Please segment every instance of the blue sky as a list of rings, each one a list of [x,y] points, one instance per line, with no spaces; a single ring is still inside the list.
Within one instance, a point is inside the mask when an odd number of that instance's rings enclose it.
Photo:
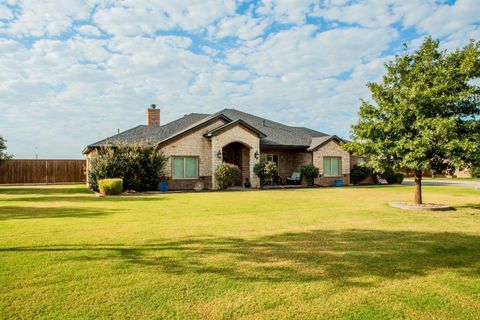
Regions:
[[[350,126],[356,121],[360,98],[369,98],[365,83],[381,79],[384,63],[401,50],[404,41],[414,50],[428,34],[441,40],[443,48],[450,49],[465,45],[469,39],[480,39],[480,0],[448,1],[422,1],[400,0],[353,1],[267,0],[263,1],[195,0],[175,1],[129,0],[122,1],[70,0],[47,1],[29,0],[0,0],[0,134],[8,140],[9,151],[19,158],[33,158],[37,152],[41,158],[80,158],[82,149],[88,144],[145,122],[145,110],[149,104],[156,103],[161,109],[161,122],[165,123],[190,112],[212,113],[226,107],[232,107],[292,125],[305,126],[329,133],[348,137]]]

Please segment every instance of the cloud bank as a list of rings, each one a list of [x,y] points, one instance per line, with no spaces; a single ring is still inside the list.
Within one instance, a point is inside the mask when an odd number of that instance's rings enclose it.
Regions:
[[[33,157],[37,153],[42,157],[81,157],[81,150],[87,144],[145,122],[145,107],[154,102],[162,109],[162,123],[191,112],[213,112],[226,107],[232,107],[294,125],[305,126],[347,137],[351,124],[355,122],[360,98],[369,98],[365,83],[379,79],[383,72],[383,63],[401,50],[401,44],[405,42],[415,48],[427,34],[441,39],[444,47],[450,49],[464,45],[471,38],[480,39],[480,2],[475,0],[460,0],[453,2],[397,0],[381,1],[335,1],[285,0],[243,1],[205,0],[177,1],[134,0],[117,1],[75,0],[45,1],[25,0],[8,0],[0,3],[0,134],[8,139],[9,150],[19,158]]]

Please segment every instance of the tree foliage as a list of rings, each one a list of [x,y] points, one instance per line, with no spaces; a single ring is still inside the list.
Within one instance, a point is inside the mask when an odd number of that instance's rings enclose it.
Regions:
[[[123,186],[125,190],[156,190],[160,181],[166,177],[164,173],[166,162],[164,155],[146,144],[119,144],[114,148],[106,146],[94,151],[91,157],[90,168],[88,173],[90,190],[98,190],[98,180],[110,178],[123,178]]]
[[[417,51],[409,53],[406,46],[403,54],[399,55],[392,61],[386,64],[386,74],[381,82],[368,84],[374,103],[362,101],[359,113],[360,120],[353,127],[352,135],[353,141],[345,145],[345,149],[356,154],[371,157],[368,165],[380,173],[388,169],[404,168],[415,172],[417,183],[415,201],[421,204],[421,171],[428,171],[452,173],[457,168],[467,167],[480,161],[480,107],[479,103],[480,89],[477,84],[480,73],[480,42],[472,41],[464,48],[449,52],[439,49],[439,42],[428,37]]]
[[[12,158],[12,156],[6,152],[7,148],[6,143],[7,142],[1,135],[0,137],[0,165],[8,160]]]

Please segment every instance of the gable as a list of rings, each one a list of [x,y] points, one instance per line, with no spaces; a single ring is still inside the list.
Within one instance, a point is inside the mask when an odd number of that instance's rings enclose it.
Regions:
[[[250,132],[250,133],[259,137],[260,138],[267,136],[262,132],[258,130],[242,120],[239,120],[241,119],[226,123],[223,125],[210,131],[205,134],[206,137],[211,137],[220,134],[225,131],[230,130],[234,127],[241,127],[246,130]]]
[[[313,151],[317,150],[323,146],[327,144],[334,143],[336,143],[340,149],[340,144],[345,141],[335,135],[331,135],[333,136],[314,137],[312,138],[310,146],[308,149],[309,151]]]

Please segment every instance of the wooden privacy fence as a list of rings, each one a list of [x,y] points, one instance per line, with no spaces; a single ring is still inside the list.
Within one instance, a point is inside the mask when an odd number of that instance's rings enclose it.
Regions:
[[[9,184],[44,183],[48,184],[59,183],[85,182],[86,160],[26,160],[14,159],[7,162],[0,166],[0,184]]]

